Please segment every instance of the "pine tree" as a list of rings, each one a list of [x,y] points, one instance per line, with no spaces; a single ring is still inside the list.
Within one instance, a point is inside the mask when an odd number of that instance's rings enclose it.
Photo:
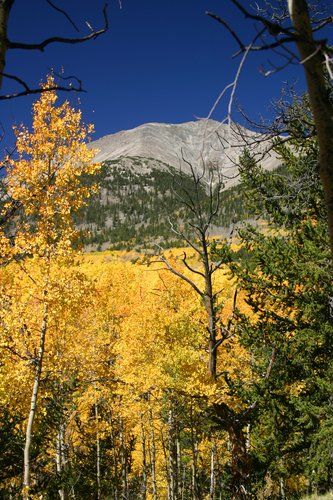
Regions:
[[[250,389],[240,382],[234,387],[242,397],[251,401],[253,410],[251,426],[252,454],[252,466],[260,477],[269,474],[277,489],[293,479],[295,488],[299,491],[312,484],[324,490],[329,488],[331,483],[330,458],[332,451],[332,414],[331,410],[332,376],[332,344],[333,334],[331,301],[332,287],[332,270],[327,225],[327,215],[318,172],[318,149],[315,135],[308,132],[314,128],[309,125],[310,114],[304,104],[305,99],[294,102],[287,112],[291,139],[288,143],[277,141],[275,148],[281,157],[282,168],[274,172],[264,172],[246,151],[242,158],[242,178],[250,204],[267,223],[262,227],[247,226],[239,232],[242,244],[246,250],[244,258],[230,266],[244,291],[251,314],[238,314],[241,343],[252,353],[252,368],[255,374],[254,382]],[[321,454],[316,448],[322,436],[326,437],[327,454]]]

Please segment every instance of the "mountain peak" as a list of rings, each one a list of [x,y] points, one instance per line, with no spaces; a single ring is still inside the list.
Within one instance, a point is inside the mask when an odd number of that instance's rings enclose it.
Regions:
[[[238,171],[237,165],[239,156],[244,148],[244,137],[253,138],[257,134],[235,124],[226,124],[213,120],[198,120],[189,122],[176,124],[160,123],[147,123],[134,128],[105,136],[91,143],[91,147],[100,150],[94,159],[99,162],[125,157],[132,157],[153,158],[176,168],[189,169],[189,165],[183,159],[190,163],[196,170],[201,171],[208,164],[215,164],[226,176],[227,180],[226,184],[230,186],[236,183],[235,178]],[[253,141],[255,152],[262,152],[271,144],[268,140],[263,137],[261,142]],[[263,167],[269,169],[276,167],[277,161],[274,155],[263,160]]]

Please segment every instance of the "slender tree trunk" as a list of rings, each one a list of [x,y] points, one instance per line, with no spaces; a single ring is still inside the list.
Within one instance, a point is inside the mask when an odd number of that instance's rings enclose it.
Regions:
[[[250,454],[251,446],[251,424],[249,423],[246,428],[246,452],[248,456]]]
[[[178,494],[179,498],[182,498],[183,485],[182,476],[182,453],[181,446],[180,437],[178,429],[177,428],[176,446],[177,456],[176,454],[177,466],[178,487]]]
[[[182,479],[181,496],[181,500],[184,500],[186,495],[186,467],[184,464],[182,474]]]
[[[320,42],[314,40],[307,0],[288,0],[288,6],[292,22],[296,31],[296,41],[298,49],[305,72],[311,107],[314,118],[319,147],[319,171],[324,193],[326,203],[328,210],[328,227],[330,238],[332,256],[333,258],[333,139],[333,104],[331,96],[331,87],[325,74],[325,61],[323,52],[319,44]]]
[[[284,480],[283,477],[280,477],[280,496],[281,500],[285,500],[286,496],[285,495]]]
[[[167,495],[168,500],[170,500],[170,483],[169,479],[170,475],[169,470],[169,465],[167,449],[163,433],[163,431],[161,431],[161,443],[163,452],[165,469],[165,476],[167,480],[168,488],[168,497]]]
[[[45,346],[45,339],[47,330],[48,312],[48,306],[47,302],[44,306],[44,311],[40,334],[39,349],[38,356],[36,359],[36,368],[34,381],[31,399],[30,408],[26,432],[26,436],[24,452],[24,466],[23,489],[23,496],[24,500],[29,499],[30,477],[30,454],[33,431],[33,426],[36,413],[39,388],[40,384],[42,369]]]
[[[113,465],[114,487],[114,500],[118,500],[118,484],[119,480],[118,471],[118,464],[116,450],[116,441],[114,433],[114,428],[112,416],[111,415],[109,420],[110,424],[110,435],[112,447],[112,457]]]
[[[193,500],[199,500],[200,498],[197,481],[197,467],[198,451],[198,447],[197,440],[195,435],[195,431],[193,415],[193,407],[191,402],[190,412],[191,422],[191,440],[192,462],[192,475],[191,484],[192,496]]]
[[[210,264],[209,250],[206,239],[205,233],[202,233],[201,242],[203,252],[202,257],[203,267],[204,265],[205,284],[204,305],[207,316],[207,327],[209,338],[209,356],[208,369],[210,377],[214,381],[216,380],[217,372],[217,335],[216,314],[215,299],[213,291],[212,274]]]
[[[60,479],[64,468],[64,467],[66,460],[65,456],[64,433],[64,427],[63,423],[60,423],[58,432],[57,436],[56,455],[56,469],[59,477]],[[60,499],[65,500],[65,491],[62,485],[61,488],[58,490]]]
[[[176,427],[173,408],[171,408],[169,412],[168,422],[169,426],[169,459],[170,465],[169,469],[170,477],[170,500],[178,500],[178,473],[177,454],[176,431]]]
[[[7,43],[7,29],[8,19],[10,12],[12,6],[15,0],[0,0],[0,90],[2,87],[3,74],[5,70],[6,59]]]
[[[121,460],[121,465],[122,487],[122,498],[127,500],[128,496],[127,472],[127,463],[126,454],[125,441],[123,425],[123,421],[124,420],[120,419],[120,438]]]
[[[192,494],[193,500],[198,500],[201,498],[200,497],[197,480],[197,466],[198,450],[197,441],[194,440],[193,433],[191,438],[192,442],[191,444],[192,450]]]
[[[147,488],[147,469],[146,448],[146,440],[143,422],[143,417],[142,412],[140,418],[141,435],[141,439],[142,459],[142,477],[141,492],[141,496],[142,500],[146,500]]]
[[[97,431],[96,434],[96,469],[97,491],[97,499],[100,500],[101,498],[101,458],[100,441],[98,427],[99,414],[98,413],[98,404],[99,403],[95,402],[95,419]]]
[[[210,484],[210,494],[209,499],[211,500],[215,500],[215,487],[216,483],[215,474],[215,445],[213,442],[211,449],[211,465]]]
[[[151,474],[152,478],[153,500],[157,500],[157,493],[156,470],[156,453],[155,432],[154,425],[152,408],[150,398],[148,395],[149,411],[150,430],[151,436]]]

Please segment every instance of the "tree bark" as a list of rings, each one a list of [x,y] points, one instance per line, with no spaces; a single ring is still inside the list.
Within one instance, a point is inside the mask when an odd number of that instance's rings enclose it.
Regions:
[[[210,492],[209,499],[211,500],[215,500],[215,444],[212,444],[211,451],[211,465],[210,484]]]
[[[242,428],[242,426],[236,423],[231,423],[228,430],[231,446],[231,452],[232,486],[233,500],[245,500],[250,498],[249,485],[249,479],[250,465],[249,456],[247,452],[247,440]]]
[[[193,500],[199,500],[200,497],[198,489],[197,478],[197,468],[198,450],[198,446],[195,436],[194,438],[193,425],[191,422],[191,437],[192,459],[192,480],[191,484],[192,490],[192,494]]]
[[[315,122],[319,148],[319,172],[324,192],[325,199],[328,211],[328,227],[332,257],[333,259],[333,106],[331,94],[332,90],[325,73],[325,61],[323,51],[325,42],[315,41],[313,34],[311,22],[308,7],[308,2],[305,0],[288,0],[288,6],[291,19],[296,32],[296,42],[301,59],[304,68],[311,107]]]
[[[209,338],[209,357],[208,368],[209,374],[212,380],[215,381],[217,374],[217,343],[216,336],[217,338],[216,323],[216,311],[212,280],[212,275],[210,265],[209,249],[207,244],[205,232],[202,236],[201,244],[203,252],[202,260],[204,268],[205,282],[204,304],[207,316],[207,326]]]
[[[174,415],[174,411],[172,407],[169,411],[168,423],[169,429],[169,462],[170,464],[169,468],[170,478],[170,500],[178,500],[178,475],[177,452],[177,444],[176,440],[177,434],[176,425]]]
[[[64,427],[63,423],[60,423],[58,432],[57,436],[56,457],[56,468],[58,475],[59,479],[60,478],[63,471],[65,462],[65,457],[64,434]],[[58,489],[60,499],[65,500],[65,491],[63,487],[64,486],[60,486],[59,491]]]
[[[0,0],[0,88],[2,88],[3,77],[3,73],[5,68],[6,61],[7,43],[7,31],[8,19],[10,12],[12,5],[13,7],[14,0]]]
[[[176,442],[176,448],[177,452],[176,456],[177,466],[178,488],[178,495],[181,500],[182,497],[183,486],[182,479],[182,467],[181,469],[182,461],[182,451],[181,447],[180,436],[177,428],[176,433],[177,431]]]
[[[97,428],[96,437],[96,469],[97,491],[97,499],[100,500],[101,498],[101,458],[100,441],[98,427],[99,414],[98,413],[98,404],[99,403],[95,402],[95,420]]]
[[[151,474],[152,478],[153,500],[157,500],[157,492],[156,471],[156,454],[155,433],[154,424],[151,403],[149,396],[148,395],[149,409],[149,419],[150,423],[151,439]]]
[[[127,465],[127,461],[125,443],[124,430],[123,425],[123,421],[124,420],[120,419],[120,429],[119,434],[120,440],[121,462],[121,466],[122,488],[122,498],[127,500],[128,496],[128,490]]]
[[[44,311],[40,334],[40,339],[38,356],[36,360],[36,369],[32,394],[31,398],[30,409],[27,426],[24,453],[24,467],[23,490],[23,496],[24,500],[29,499],[30,477],[30,454],[34,420],[36,414],[38,395],[40,384],[45,346],[45,340],[47,328],[48,312],[48,304],[46,303],[44,307]]]
[[[142,460],[142,477],[141,492],[141,496],[142,500],[146,500],[147,492],[147,468],[146,447],[146,440],[143,422],[143,414],[140,415],[141,438]]]
[[[114,427],[113,423],[112,416],[110,416],[110,435],[112,447],[113,474],[114,480],[114,500],[118,500],[118,488],[119,482],[118,469],[118,465],[116,449],[116,441],[114,431]]]

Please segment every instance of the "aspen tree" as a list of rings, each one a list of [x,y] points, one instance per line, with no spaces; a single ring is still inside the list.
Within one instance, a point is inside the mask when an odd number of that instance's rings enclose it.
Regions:
[[[33,116],[32,133],[25,127],[16,130],[16,146],[18,159],[7,158],[7,191],[12,203],[18,203],[21,207],[14,234],[8,236],[1,234],[2,245],[6,250],[7,260],[12,260],[29,275],[37,301],[41,309],[39,333],[31,363],[35,373],[26,430],[26,439],[24,453],[24,466],[23,497],[28,499],[31,482],[30,454],[34,423],[36,415],[47,335],[50,327],[50,317],[53,317],[63,293],[61,285],[68,286],[65,282],[59,284],[59,274],[54,271],[65,267],[70,263],[74,255],[73,244],[77,235],[73,220],[73,213],[85,204],[91,193],[91,188],[81,186],[81,178],[83,174],[92,174],[99,169],[99,165],[91,164],[96,151],[88,149],[86,142],[88,135],[93,131],[93,127],[84,125],[81,120],[81,112],[71,107],[67,101],[56,107],[57,95],[53,90],[42,94],[41,98],[33,105]],[[31,263],[37,263],[40,270],[35,278],[31,272]],[[42,89],[53,87],[53,78],[49,77]]]

